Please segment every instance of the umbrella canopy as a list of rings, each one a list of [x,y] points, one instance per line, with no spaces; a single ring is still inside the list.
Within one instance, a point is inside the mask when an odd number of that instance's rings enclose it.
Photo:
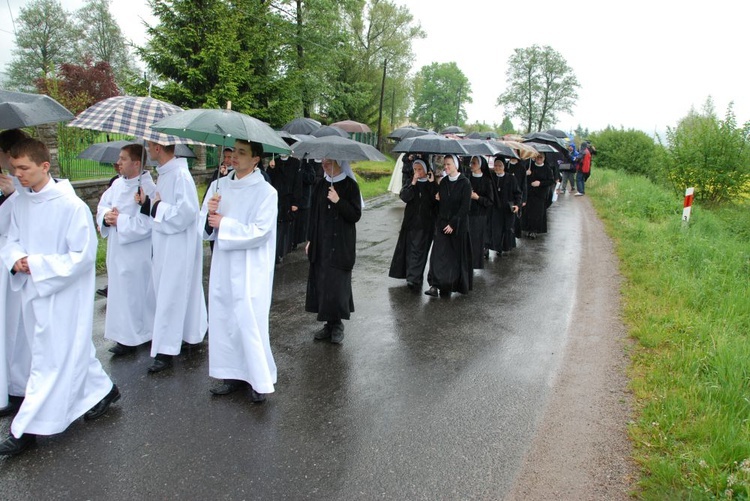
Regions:
[[[322,137],[314,137],[308,140],[304,140],[293,145],[293,151],[292,156],[302,159],[303,158],[322,159],[326,158],[341,161],[361,161],[365,160],[378,161],[385,161],[388,159],[375,148],[369,145],[338,136],[326,136]]]
[[[279,136],[289,145],[291,145],[299,141],[300,140],[298,136],[296,135],[290,134],[289,132],[282,130],[278,131],[276,131]]]
[[[530,141],[531,142],[524,143],[530,145],[539,152],[542,153],[558,153],[558,150],[557,150],[551,146],[547,145],[548,144],[534,142]]]
[[[461,141],[462,146],[465,148],[469,155],[481,155],[485,156],[490,155],[495,155],[499,150],[492,144],[482,140],[478,139],[465,139]]]
[[[192,109],[179,112],[165,118],[153,124],[151,128],[160,132],[194,140],[200,142],[222,146],[237,139],[254,142],[262,144],[265,152],[272,153],[288,154],[292,151],[278,133],[265,123],[253,117],[235,111],[223,109]]]
[[[445,154],[470,155],[462,145],[463,140],[451,139],[438,135],[424,135],[405,139],[398,143],[393,149],[394,152],[405,152],[403,153],[416,152],[438,154]]]
[[[549,134],[542,132],[533,132],[535,133],[528,134],[524,136],[524,142],[526,143],[531,142],[545,144],[550,146],[559,152],[562,153],[565,158],[569,158],[569,153],[565,142],[558,138]]]
[[[33,94],[0,90],[0,130],[12,129],[71,120],[75,117],[71,112],[47,95]]]
[[[117,162],[121,149],[127,145],[137,143],[134,141],[121,140],[94,144],[89,147],[78,155],[77,158],[93,160],[102,163],[113,164]],[[186,145],[180,144],[175,146],[175,156],[187,158],[196,158],[195,153]],[[157,165],[155,161],[149,159],[146,164],[152,166]]]
[[[492,140],[488,143],[493,146],[497,151],[494,156],[500,155],[509,158],[521,158],[516,153],[513,148],[503,142],[499,141],[492,141]]]
[[[411,125],[407,125],[409,126],[400,127],[393,130],[387,137],[389,139],[400,140],[404,138],[406,134],[410,131],[418,130],[422,130],[426,132],[426,129],[422,129]]]
[[[346,121],[341,121],[331,124],[331,126],[339,128],[349,133],[363,133],[372,132],[369,126],[363,123],[358,122],[351,120],[344,120]]]
[[[496,139],[499,137],[497,133],[493,131],[484,131],[480,132],[472,132],[465,137],[468,139]]]
[[[180,107],[149,97],[123,96],[116,96],[101,101],[81,112],[68,126],[107,132],[121,133],[165,145],[172,144],[191,144],[195,141],[159,133],[149,128],[153,123],[175,113],[182,111]]]
[[[445,128],[439,133],[444,134],[460,134],[465,132],[466,131],[462,128],[458,126],[449,126]]]
[[[550,135],[551,135],[555,137],[560,138],[566,141],[569,139],[569,135],[563,131],[558,129],[549,129],[543,132]]]
[[[526,143],[522,143],[517,141],[503,140],[505,141],[498,141],[496,142],[506,146],[517,152],[518,156],[519,157],[524,160],[535,157],[538,153],[532,146]]]
[[[285,124],[281,129],[294,135],[301,134],[310,134],[321,127],[321,123],[311,118],[301,118],[297,118]]]
[[[344,130],[334,126],[324,126],[314,131],[310,134],[314,137],[318,137],[337,136],[345,138],[349,138],[349,133]]]

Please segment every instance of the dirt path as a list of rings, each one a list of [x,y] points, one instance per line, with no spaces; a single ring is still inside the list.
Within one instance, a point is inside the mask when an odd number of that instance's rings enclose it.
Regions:
[[[575,309],[578,313],[569,324],[569,340],[561,369],[552,389],[549,404],[534,441],[507,500],[627,500],[635,487],[638,472],[631,460],[631,446],[626,434],[627,424],[631,417],[631,395],[627,387],[628,341],[620,316],[621,301],[619,290],[621,279],[613,246],[588,198],[575,201],[586,204],[582,221],[583,256]]]

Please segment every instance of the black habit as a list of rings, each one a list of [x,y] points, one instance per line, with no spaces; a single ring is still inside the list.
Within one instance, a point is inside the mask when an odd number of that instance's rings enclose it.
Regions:
[[[494,201],[493,185],[489,173],[483,171],[482,177],[476,177],[470,172],[469,178],[473,192],[474,192],[480,197],[476,200],[472,199],[469,214],[469,228],[472,251],[472,265],[473,269],[480,269],[484,268],[484,261],[483,257],[486,237],[487,221],[489,210]]]
[[[547,199],[550,187],[554,186],[555,182],[552,169],[546,165],[538,166],[534,163],[531,164],[531,174],[527,176],[528,196],[526,208],[524,215],[524,230],[530,233],[547,233]],[[532,186],[533,181],[539,181],[540,185],[537,187]]]
[[[342,319],[349,319],[354,309],[351,280],[356,253],[356,224],[361,216],[361,200],[359,188],[356,182],[345,175],[341,180],[334,182],[333,186],[340,198],[335,204],[327,198],[331,183],[323,177],[314,187],[311,203],[311,214],[308,232],[309,247],[308,254],[310,265],[308,278],[305,311],[317,313],[317,320],[333,323],[338,323]]]
[[[522,199],[522,192],[514,176],[509,173],[499,176],[493,172],[492,177],[495,197],[494,202],[490,210],[489,221],[489,248],[497,252],[509,251],[516,246],[515,237],[515,226],[516,214],[512,211],[512,207],[516,206],[520,208]]]
[[[302,196],[302,180],[299,174],[300,166],[300,160],[290,157],[283,159],[279,157],[274,160],[275,167],[267,169],[272,185],[278,193],[278,211],[276,256],[278,261],[291,251],[293,243],[293,227],[297,214],[291,207],[298,207]]]

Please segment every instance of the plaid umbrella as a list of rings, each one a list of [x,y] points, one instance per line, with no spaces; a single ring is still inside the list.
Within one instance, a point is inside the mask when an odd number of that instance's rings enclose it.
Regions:
[[[0,90],[0,130],[12,129],[70,120],[74,117],[72,113],[53,99],[46,95],[32,94]]]
[[[67,126],[107,132],[121,133],[165,145],[174,144],[194,144],[195,141],[159,133],[150,129],[150,125],[159,120],[175,113],[182,111],[180,107],[149,97],[123,96],[117,96],[100,101],[82,112]]]

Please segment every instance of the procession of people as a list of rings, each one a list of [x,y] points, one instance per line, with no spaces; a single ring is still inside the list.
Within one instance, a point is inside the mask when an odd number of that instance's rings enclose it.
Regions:
[[[102,417],[122,396],[97,359],[92,337],[97,230],[107,243],[108,292],[104,337],[114,343],[109,350],[113,357],[126,357],[148,343],[152,358],[148,375],[174,370],[174,359],[187,346],[203,343],[208,332],[209,376],[219,381],[209,392],[217,397],[246,389],[250,402],[261,403],[276,389],[277,370],[270,342],[270,314],[275,269],[283,264],[284,257],[302,243],[309,262],[305,307],[322,324],[311,339],[340,346],[344,339],[344,323],[355,310],[351,276],[356,262],[357,223],[365,206],[350,162],[365,159],[385,159],[375,148],[338,137],[288,143],[272,132],[226,142],[228,135],[197,138],[222,146],[222,157],[201,204],[185,158],[175,155],[174,136],[166,142],[161,137],[173,130],[162,120],[158,135],[121,147],[116,162],[118,173],[101,197],[94,216],[67,180],[50,176],[51,156],[45,144],[16,128],[0,132],[0,259],[5,270],[0,276],[3,321],[0,326],[0,416],[13,416],[9,435],[0,445],[0,455],[17,455],[36,443],[37,436],[60,433],[81,416],[88,421]],[[468,294],[473,285],[473,269],[481,269],[491,250],[504,256],[516,246],[519,221],[529,239],[545,231],[549,195],[558,180],[541,152],[530,162],[519,162],[516,155],[489,157],[485,155],[462,156],[414,154],[403,164],[404,182],[399,198],[407,204],[389,274],[421,292],[427,268],[427,296],[449,297],[454,293]],[[590,170],[590,153],[584,143],[576,182],[580,195]],[[203,287],[204,240],[212,244],[207,300]],[[156,183],[144,165],[147,159],[156,163]],[[80,115],[74,122],[90,124]]]

